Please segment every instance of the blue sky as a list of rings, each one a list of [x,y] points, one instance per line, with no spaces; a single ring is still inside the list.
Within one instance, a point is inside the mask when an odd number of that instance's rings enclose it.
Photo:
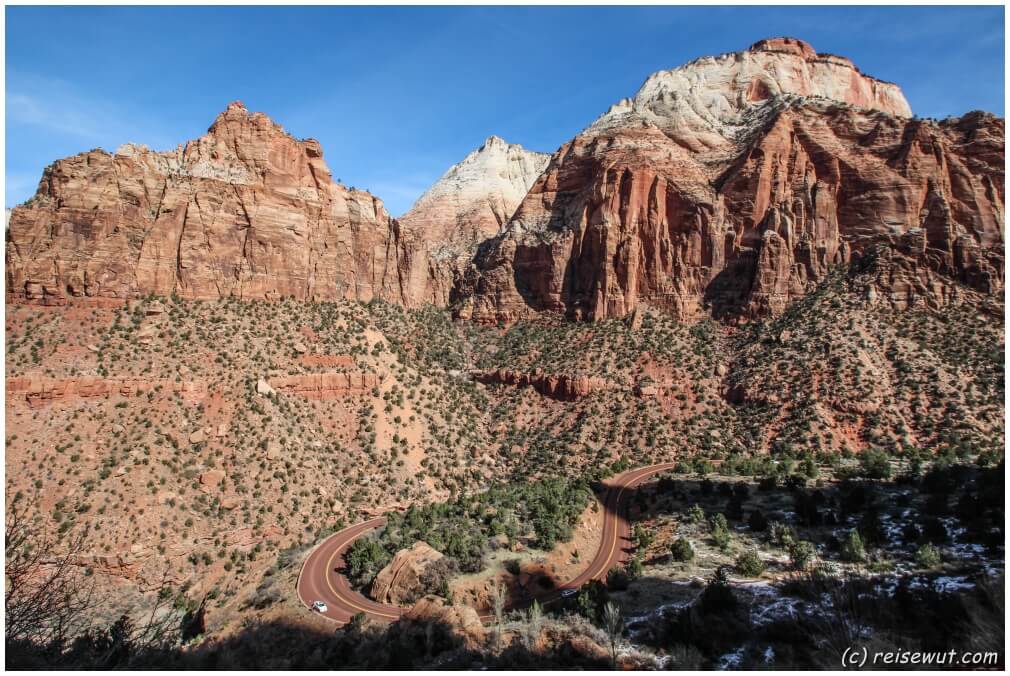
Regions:
[[[447,169],[493,133],[535,150],[554,151],[618,99],[633,95],[650,72],[674,67],[699,56],[739,50],[764,37],[789,35],[808,40],[819,51],[847,55],[866,73],[901,84],[916,114],[936,118],[980,108],[1004,115],[1003,7],[779,7],[510,7],[437,8],[271,7],[6,7],[6,205],[13,206],[32,196],[43,168],[53,160],[99,146],[109,151],[130,140],[163,150],[201,135],[229,101],[240,99],[252,110],[264,111],[295,136],[319,138],[334,176],[377,194],[397,216]]]

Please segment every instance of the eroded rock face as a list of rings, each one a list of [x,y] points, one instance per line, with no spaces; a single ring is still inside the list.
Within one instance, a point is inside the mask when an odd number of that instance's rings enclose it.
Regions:
[[[317,141],[295,139],[261,113],[250,114],[240,103],[233,103],[218,117],[205,136],[169,152],[153,152],[142,146],[124,145],[113,155],[98,149],[59,161],[47,168],[34,198],[11,212],[7,241],[7,278],[9,299],[61,304],[69,297],[128,298],[151,293],[197,299],[232,297],[247,299],[383,299],[410,305],[416,292],[406,287],[413,252],[378,199],[364,191],[349,190],[333,182]]]
[[[455,605],[447,606],[442,598],[435,596],[426,596],[418,600],[405,614],[402,620],[408,623],[416,623],[440,625],[450,631],[469,648],[473,649],[484,645],[487,637],[487,631],[483,624],[477,611],[472,607]]]
[[[324,400],[368,392],[379,385],[381,378],[378,373],[356,372],[339,372],[291,375],[273,377],[269,378],[269,385],[274,391],[290,394],[297,394],[312,399],[319,399]]]
[[[793,38],[773,38],[757,42],[745,51],[697,59],[676,69],[654,73],[645,82],[634,98],[620,101],[593,123],[593,129],[624,127],[645,122],[656,125],[679,144],[694,152],[733,149],[735,136],[748,130],[749,124],[745,114],[752,107],[784,94],[825,99],[905,117],[913,115],[900,87],[863,74],[845,57],[818,53],[806,42]]]
[[[104,378],[92,376],[84,376],[73,378],[54,378],[38,375],[6,378],[6,391],[8,395],[23,398],[30,407],[38,407],[56,403],[70,403],[78,399],[119,397],[130,398],[139,393],[153,392],[167,397],[177,392],[188,400],[195,401],[204,399],[207,394],[207,384],[202,381],[188,381],[169,379],[147,379],[136,377],[120,377]]]
[[[900,307],[923,303],[940,306],[954,298],[964,286],[984,294],[1002,291],[1004,202],[1004,120],[980,112],[941,122],[912,120],[897,87],[865,77],[841,59],[817,54],[800,41],[765,41],[740,54],[708,58],[650,77],[634,101],[615,108],[558,151],[500,235],[483,244],[453,299],[458,316],[484,322],[509,322],[547,311],[589,321],[627,315],[641,304],[664,308],[685,320],[706,312],[722,317],[755,317],[780,312],[789,302],[809,291],[831,268],[885,253],[890,273],[879,276],[879,297]],[[749,96],[756,88],[770,95]]]
[[[424,579],[428,570],[443,560],[444,556],[425,542],[417,541],[411,548],[398,551],[391,562],[378,573],[372,583],[371,596],[377,601],[396,605],[409,604],[428,593]]]
[[[474,379],[485,384],[499,384],[520,387],[531,387],[544,396],[563,401],[573,401],[588,396],[592,393],[613,386],[606,379],[587,376],[573,376],[565,374],[547,374],[539,372],[528,373],[506,369],[498,369],[490,371],[478,371],[471,374]]]
[[[457,316],[483,322],[509,322],[550,311],[586,321],[624,316],[647,304],[688,320],[707,314],[731,320],[775,314],[816,286],[830,270],[873,260],[880,271],[867,297],[900,308],[923,304],[938,307],[969,293],[999,294],[1003,287],[1005,121],[980,111],[940,122],[914,119],[898,86],[864,75],[844,57],[822,54],[795,38],[776,38],[757,42],[745,51],[701,59],[649,77],[635,97],[620,102],[548,159],[493,137],[443,176],[400,221],[390,218],[377,198],[333,183],[317,141],[294,139],[263,115],[232,103],[203,137],[167,153],[129,145],[112,154],[97,150],[56,162],[46,171],[35,198],[10,213],[6,258],[8,300],[63,304],[69,297],[96,304],[152,294],[208,299],[220,297],[385,300],[412,307],[425,303],[452,306]]]

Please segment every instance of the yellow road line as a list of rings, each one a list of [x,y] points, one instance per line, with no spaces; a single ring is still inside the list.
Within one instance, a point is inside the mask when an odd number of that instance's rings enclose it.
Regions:
[[[401,616],[398,614],[388,614],[381,611],[367,609],[357,604],[343,596],[333,587],[329,576],[333,566],[333,561],[341,550],[338,548],[333,552],[328,561],[324,573],[324,578],[328,587],[337,599],[345,603],[362,612],[375,614],[390,619],[397,619]]]
[[[614,554],[619,539],[618,534],[620,519],[620,506],[624,491],[636,481],[646,476],[668,469],[666,466],[674,463],[665,463],[661,466],[651,468],[640,476],[635,476],[619,488],[614,506],[613,542],[605,560],[598,570],[589,577],[590,582],[609,568],[609,564]],[[399,619],[402,614],[391,614],[378,610],[366,608],[345,597],[335,589],[330,579],[330,572],[333,567],[333,562],[340,550],[338,547],[329,558],[324,571],[324,576],[327,586],[336,599],[362,612],[393,620]],[[303,565],[299,578],[299,582],[309,560],[316,552],[312,552]],[[331,536],[331,538],[361,525],[353,526]],[[371,529],[365,529],[354,538],[356,539]],[[300,592],[300,583],[298,593],[301,601],[305,603]],[[317,549],[322,548],[322,543]]]

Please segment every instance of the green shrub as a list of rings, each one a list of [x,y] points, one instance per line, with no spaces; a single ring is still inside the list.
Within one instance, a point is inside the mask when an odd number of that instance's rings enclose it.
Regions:
[[[735,561],[735,569],[738,573],[747,577],[758,577],[765,571],[766,567],[765,563],[759,557],[757,550],[751,549],[740,554]]]
[[[692,523],[699,524],[705,521],[706,516],[703,508],[698,504],[694,504],[688,511],[688,520]]]
[[[940,552],[933,544],[927,543],[918,548],[915,554],[916,563],[922,568],[933,568],[937,566],[941,563],[941,557]]]
[[[811,542],[801,540],[792,542],[789,546],[790,562],[793,569],[798,570],[805,570],[809,564],[816,555],[816,550],[814,546]]]
[[[710,531],[713,541],[721,550],[725,550],[728,546],[731,538],[731,535],[726,518],[722,513],[717,513],[710,521]]]
[[[688,540],[683,537],[679,537],[671,546],[671,554],[674,561],[683,562],[688,562],[693,560],[695,556],[694,549]]]
[[[844,561],[852,563],[859,563],[866,561],[866,552],[864,543],[862,538],[858,531],[852,530],[848,535],[842,545],[841,556]]]
[[[875,479],[890,479],[892,472],[889,457],[883,450],[877,449],[868,449],[860,454],[859,465],[860,463],[860,474],[866,478]]]

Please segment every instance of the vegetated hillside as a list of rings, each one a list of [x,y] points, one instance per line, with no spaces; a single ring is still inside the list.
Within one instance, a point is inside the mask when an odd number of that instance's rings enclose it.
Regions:
[[[495,329],[451,322],[444,311],[429,307],[411,311],[389,304],[218,301],[202,302],[150,298],[117,307],[7,307],[7,500],[60,532],[86,534],[75,564],[123,593],[106,596],[110,612],[165,581],[197,600],[212,593],[211,626],[219,628],[244,612],[269,570],[298,564],[283,550],[308,546],[328,531],[387,510],[435,502],[509,482],[583,475],[618,461],[632,465],[690,456],[727,460],[731,467],[759,467],[766,456],[835,463],[846,454],[876,449],[913,459],[947,449],[990,463],[1003,448],[1003,307],[992,301],[894,311],[867,298],[863,270],[838,271],[779,318],[735,328],[709,321],[683,325],[661,311],[642,310],[627,319],[580,325],[551,319]],[[564,398],[556,396],[560,376],[570,377]]]
[[[472,453],[488,445],[480,419],[486,398],[471,381],[449,375],[440,364],[452,364],[454,330],[441,314],[395,312],[354,304],[194,302],[151,299],[116,308],[63,308],[9,307],[7,315],[7,503],[17,503],[64,532],[86,531],[86,544],[77,564],[130,590],[152,588],[166,575],[172,585],[186,587],[196,599],[216,589],[218,604],[235,609],[286,547],[313,544],[326,531],[396,506],[448,496],[450,491],[486,482],[498,473],[493,455]]]
[[[866,271],[848,275],[836,271],[816,292],[798,302],[779,318],[747,327],[734,337],[734,357],[727,382],[727,392],[742,423],[761,449],[843,453],[877,447],[894,454],[934,454],[950,445],[970,454],[1001,455],[1004,443],[1004,348],[1003,307],[1001,302],[966,302],[937,311],[921,307],[900,311],[865,300]]]

